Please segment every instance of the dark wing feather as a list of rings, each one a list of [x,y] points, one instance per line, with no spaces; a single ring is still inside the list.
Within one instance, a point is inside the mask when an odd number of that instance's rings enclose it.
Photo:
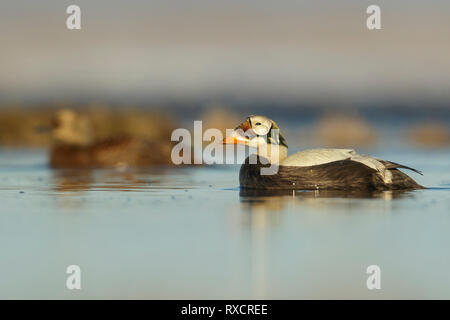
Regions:
[[[407,169],[417,173],[421,175],[423,175],[424,174],[420,171],[416,169],[406,166],[393,162],[379,159],[375,159],[381,162],[387,169],[396,169],[400,168],[403,169]]]

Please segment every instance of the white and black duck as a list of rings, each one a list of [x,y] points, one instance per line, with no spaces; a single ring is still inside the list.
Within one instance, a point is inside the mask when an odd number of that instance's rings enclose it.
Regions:
[[[239,177],[241,188],[268,190],[385,190],[402,190],[425,189],[400,169],[408,169],[420,174],[420,171],[397,163],[357,154],[353,149],[320,149],[304,150],[288,156],[288,146],[276,123],[264,116],[255,115],[249,117],[234,130],[232,134],[224,139],[223,144],[242,144],[256,148],[255,161],[249,157],[241,167]],[[261,174],[261,168],[275,165],[277,169],[275,174]]]

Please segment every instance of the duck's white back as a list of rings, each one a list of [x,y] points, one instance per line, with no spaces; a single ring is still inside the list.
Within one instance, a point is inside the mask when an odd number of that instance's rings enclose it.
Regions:
[[[311,166],[323,164],[330,162],[342,160],[350,158],[356,155],[356,152],[352,149],[312,149],[298,152],[282,160],[280,164],[286,166]]]
[[[358,154],[352,149],[312,149],[298,152],[284,159],[280,164],[284,166],[310,166],[319,165],[335,161],[349,159],[363,164],[378,171],[384,181],[388,183],[392,181],[392,175],[380,161],[372,157]]]

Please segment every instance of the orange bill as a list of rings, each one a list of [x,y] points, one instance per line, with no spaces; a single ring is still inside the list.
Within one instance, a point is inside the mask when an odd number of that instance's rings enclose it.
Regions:
[[[244,144],[244,145],[248,144],[249,139],[246,137],[241,135],[235,131],[233,133],[224,139],[222,143],[225,144]]]

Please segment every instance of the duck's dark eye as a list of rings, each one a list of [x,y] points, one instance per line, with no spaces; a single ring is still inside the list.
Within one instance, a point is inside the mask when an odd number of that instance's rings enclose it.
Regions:
[[[257,126],[262,125],[260,124],[262,123],[258,122],[254,124]]]

